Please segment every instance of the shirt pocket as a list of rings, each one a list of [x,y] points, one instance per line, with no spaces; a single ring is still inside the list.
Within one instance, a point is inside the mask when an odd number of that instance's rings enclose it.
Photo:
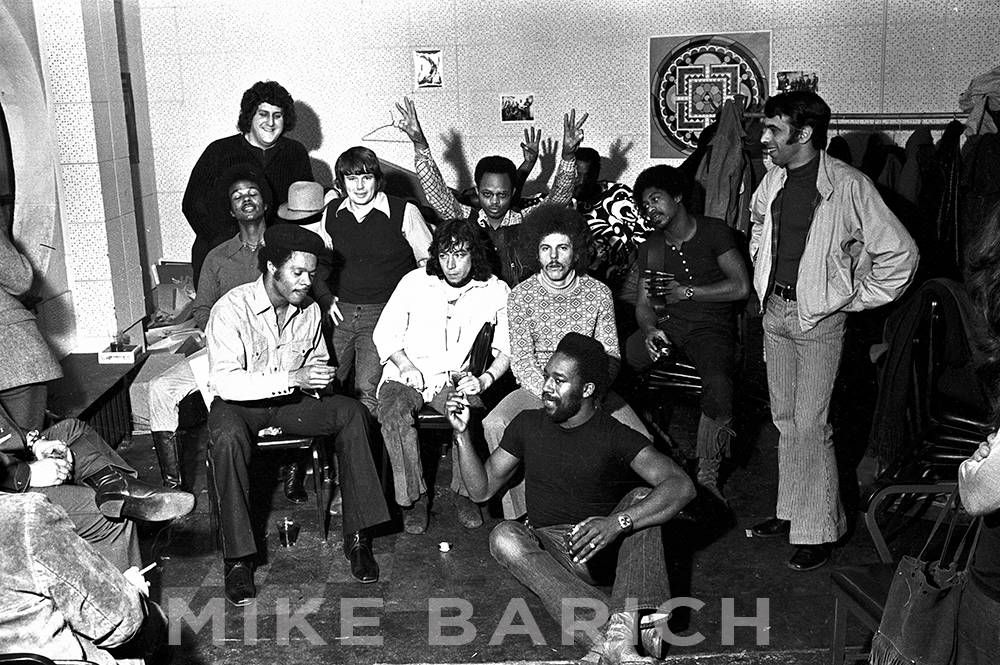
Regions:
[[[307,341],[304,340],[300,341],[291,341],[280,346],[278,352],[281,361],[280,368],[285,370],[292,371],[299,369],[304,365],[307,357],[312,349],[312,345]]]

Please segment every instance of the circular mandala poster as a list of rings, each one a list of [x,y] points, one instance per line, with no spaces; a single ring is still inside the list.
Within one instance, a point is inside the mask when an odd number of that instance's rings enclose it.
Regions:
[[[700,132],[713,121],[717,112],[725,102],[740,94],[745,99],[745,109],[760,108],[766,98],[769,75],[769,52],[770,32],[733,35],[706,35],[650,39],[651,91],[651,157],[682,157],[695,149]]]

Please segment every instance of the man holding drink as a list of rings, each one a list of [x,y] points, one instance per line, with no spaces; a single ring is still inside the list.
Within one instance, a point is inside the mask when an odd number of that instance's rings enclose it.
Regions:
[[[721,220],[689,214],[682,201],[686,189],[683,173],[676,168],[660,165],[645,170],[638,177],[633,190],[639,209],[654,230],[640,247],[638,263],[643,275],[643,288],[639,289],[635,314],[640,329],[626,341],[626,360],[635,370],[643,371],[677,346],[692,362],[701,376],[704,388],[697,436],[698,482],[721,498],[718,481],[721,462],[735,434],[732,427],[733,376],[735,369],[735,345],[734,304],[747,298],[750,286],[748,271],[732,230]]]

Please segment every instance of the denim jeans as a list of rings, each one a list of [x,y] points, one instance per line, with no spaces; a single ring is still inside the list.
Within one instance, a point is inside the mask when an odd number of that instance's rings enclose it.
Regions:
[[[839,493],[839,483],[829,415],[830,401],[842,354],[846,313],[833,313],[808,331],[802,331],[799,323],[796,302],[772,295],[767,302],[763,323],[768,382],[772,419],[778,431],[779,480],[776,517],[791,521],[790,542],[795,545],[830,543],[837,541],[846,531],[846,520]]]
[[[543,404],[540,398],[520,387],[506,396],[483,420],[484,437],[490,454],[500,445],[504,432],[511,421],[522,411],[542,408]],[[632,408],[617,394],[610,392],[604,398],[603,407],[618,421],[634,430],[651,442],[652,436]],[[526,514],[525,489],[523,479],[509,487],[502,497],[502,505],[505,519],[515,519]]]
[[[379,390],[378,415],[382,435],[392,468],[396,504],[408,508],[427,492],[415,415],[425,403],[419,391],[396,381],[386,381]],[[470,495],[463,478],[458,460],[458,446],[452,446],[452,474],[451,491],[469,499]],[[452,391],[450,386],[444,386],[427,405],[444,415],[446,402]],[[483,408],[479,396],[471,396],[470,403],[474,408]]]
[[[377,396],[376,391],[382,370],[378,353],[372,338],[374,328],[386,303],[362,304],[354,304],[341,301],[338,305],[344,317],[343,321],[334,328],[332,340],[338,368],[337,377],[344,386],[346,394],[356,397],[374,417],[376,413]],[[345,383],[353,368],[354,385],[348,387]]]
[[[503,521],[490,533],[490,547],[493,557],[523,584],[539,597],[546,609],[557,622],[561,622],[564,604],[592,609],[591,604],[575,603],[571,599],[585,599],[595,601],[609,613],[628,611],[654,611],[670,598],[661,529],[657,526],[639,530],[621,538],[612,546],[606,548],[585,564],[574,563],[567,545],[567,536],[575,525],[567,524],[532,528],[518,521]],[[647,488],[636,488],[620,501],[614,512],[625,510],[647,496],[651,490]],[[594,635],[580,632],[572,636],[581,644],[592,647]],[[595,620],[596,611],[582,612],[578,610],[576,616],[581,621]],[[610,583],[613,587],[610,597],[594,585]]]

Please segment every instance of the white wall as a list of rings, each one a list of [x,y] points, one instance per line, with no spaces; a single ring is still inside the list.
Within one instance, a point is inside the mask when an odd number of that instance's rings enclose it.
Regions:
[[[633,144],[621,179],[631,181],[649,162],[648,37],[656,35],[772,30],[772,70],[814,70],[820,73],[820,90],[835,112],[955,110],[958,96],[973,76],[994,66],[1000,58],[994,27],[1000,23],[1000,3],[990,0],[634,0],[623,2],[591,0],[408,0],[404,1],[274,0],[139,0],[164,259],[187,260],[193,237],[181,213],[181,197],[193,163],[210,140],[234,133],[240,95],[255,80],[276,79],[315,111],[319,130],[293,132],[329,170],[340,151],[358,143],[365,132],[388,121],[393,102],[413,93],[433,149],[450,184],[467,183],[442,156],[447,132],[457,132],[467,165],[488,153],[501,153],[520,161],[520,127],[498,123],[500,93],[530,91],[536,95],[536,123],[549,137],[561,137],[561,113],[571,105],[590,112],[585,143],[606,154],[615,140]],[[412,53],[418,46],[443,48],[445,87],[412,93]],[[412,167],[412,151],[408,143],[370,143],[383,159]]]

